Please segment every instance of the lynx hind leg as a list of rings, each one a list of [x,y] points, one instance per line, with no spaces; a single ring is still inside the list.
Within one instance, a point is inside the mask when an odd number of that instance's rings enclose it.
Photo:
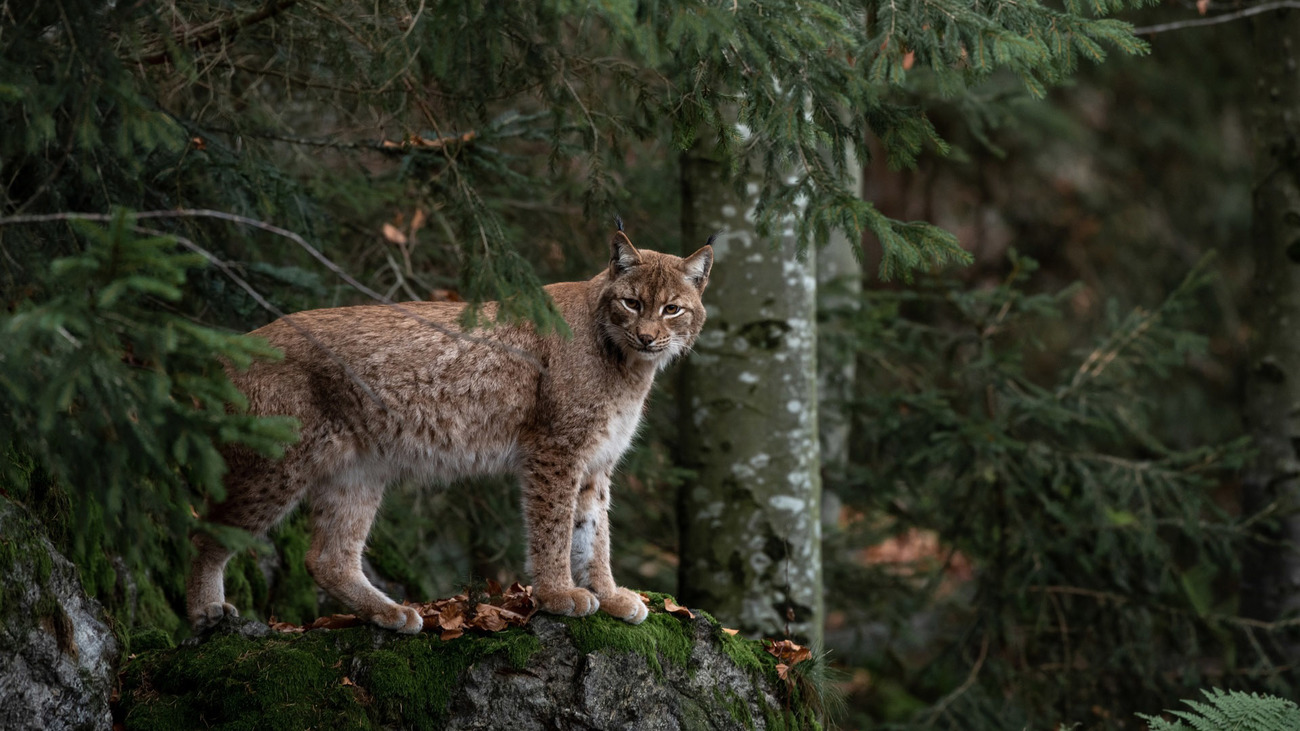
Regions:
[[[256,536],[261,536],[295,507],[304,489],[286,476],[286,464],[259,460],[249,464],[239,462],[237,455],[232,462],[236,466],[227,480],[227,499],[212,508],[208,517],[212,522],[243,529]],[[224,570],[233,553],[212,536],[199,532],[191,538],[196,551],[187,583],[187,615],[193,629],[199,631],[209,628],[226,616],[238,616],[238,610],[224,598]],[[268,465],[275,465],[270,469],[263,469]]]
[[[416,634],[422,629],[423,621],[416,609],[397,604],[372,585],[362,572],[362,552],[373,521],[382,502],[383,482],[365,484],[331,481],[315,489],[310,496],[312,520],[312,543],[306,558],[308,571],[323,589],[364,618],[381,627],[406,634]]]
[[[601,610],[615,617],[633,624],[640,624],[649,614],[645,604],[635,592],[617,586],[611,574],[608,515],[609,503],[609,472],[602,472],[584,478],[577,497],[571,551],[571,566],[575,583],[590,588],[599,600]]]
[[[225,601],[224,590],[224,568],[233,553],[210,536],[200,533],[193,536],[192,540],[197,552],[187,582],[187,614],[193,631],[202,631],[216,624],[225,616],[238,616],[238,611],[233,605]]]

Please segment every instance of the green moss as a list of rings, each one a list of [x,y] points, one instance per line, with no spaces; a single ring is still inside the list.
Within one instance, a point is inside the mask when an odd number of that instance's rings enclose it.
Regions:
[[[128,664],[123,674],[122,708],[126,727],[131,729],[218,728],[231,730],[331,728],[348,729],[371,728],[363,707],[357,702],[355,688],[343,684],[344,672],[338,649],[320,638],[250,640],[239,636],[217,637],[197,647],[149,653]]]
[[[462,674],[479,659],[503,652],[513,667],[521,670],[541,646],[537,638],[521,629],[511,629],[487,637],[469,636],[443,643],[430,635],[422,635],[396,644],[390,648],[362,654],[357,657],[365,671],[357,681],[372,695],[378,720],[384,724],[408,725],[418,729],[437,729],[446,715],[454,691]]]
[[[691,651],[694,643],[693,631],[689,622],[673,615],[653,611],[641,625],[633,625],[602,613],[579,619],[561,618],[568,626],[575,645],[581,652],[634,653],[642,655],[657,675],[662,677],[663,669],[660,657],[679,667],[688,668]],[[662,609],[663,595],[657,595],[658,608]],[[655,595],[651,604],[655,607]]]
[[[186,626],[159,586],[151,581],[137,579],[137,609],[135,619],[137,626],[164,631],[173,637]]]
[[[309,621],[319,615],[316,584],[307,571],[305,558],[310,545],[309,520],[307,514],[300,511],[277,530],[272,540],[282,559],[282,565],[270,598],[270,604],[266,611],[281,620],[297,624]]]
[[[226,568],[225,577],[226,600],[251,616],[255,614],[259,608],[264,608],[268,605],[269,587],[258,561],[261,552],[269,549],[263,545],[238,552],[232,559]]]
[[[141,653],[159,650],[172,650],[175,646],[170,632],[155,627],[143,627],[132,631],[129,635],[128,651],[132,653]]]
[[[0,519],[4,524],[4,529],[0,531],[0,574],[11,579],[7,582],[0,582],[0,628],[5,627],[16,621],[22,624],[31,623],[32,617],[10,617],[18,608],[16,598],[10,594],[28,590],[28,583],[42,589],[47,588],[53,572],[53,559],[41,543],[44,531],[24,508],[0,497]],[[36,617],[49,616],[59,609],[57,603],[48,593],[43,593],[35,613]],[[21,586],[13,580],[20,576],[26,578]]]
[[[395,530],[387,524],[382,524],[372,534],[366,549],[366,555],[372,565],[383,577],[402,584],[409,595],[422,589],[422,577],[416,569],[409,553],[399,548],[394,536]]]
[[[374,628],[363,628],[252,639],[236,636],[217,637],[196,647],[144,653],[128,664],[123,673],[121,709],[127,729],[215,728],[222,729],[363,729],[379,727],[439,728],[464,671],[487,656],[503,654],[514,667],[521,669],[540,648],[540,641],[523,630],[513,629],[485,637],[469,636],[445,643],[428,634],[396,639]],[[375,649],[377,639],[387,641],[381,649]]]
[[[731,718],[746,729],[754,729],[753,717],[747,702],[733,691],[729,690],[725,693],[719,689],[715,689],[713,693],[715,704],[726,708]]]

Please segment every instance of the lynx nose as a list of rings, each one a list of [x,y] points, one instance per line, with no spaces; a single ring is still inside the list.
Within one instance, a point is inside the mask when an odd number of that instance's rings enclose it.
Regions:
[[[637,336],[642,345],[647,347],[653,344],[656,338],[653,334],[639,333],[638,332]]]

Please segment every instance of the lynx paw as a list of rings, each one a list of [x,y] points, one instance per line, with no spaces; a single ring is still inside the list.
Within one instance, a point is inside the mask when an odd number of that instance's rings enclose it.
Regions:
[[[624,588],[617,588],[613,593],[603,596],[600,601],[600,609],[613,616],[635,625],[640,624],[648,617],[648,609],[638,594]]]
[[[191,626],[196,631],[202,631],[215,625],[227,616],[239,617],[238,609],[228,602],[214,602],[201,607],[191,615]]]
[[[557,591],[539,591],[536,596],[539,608],[543,611],[567,616],[580,617],[591,615],[599,609],[601,604],[594,594],[582,587]]]
[[[421,631],[423,624],[422,618],[415,608],[407,606],[392,604],[371,617],[373,623],[385,629],[394,630],[402,634],[415,634]]]

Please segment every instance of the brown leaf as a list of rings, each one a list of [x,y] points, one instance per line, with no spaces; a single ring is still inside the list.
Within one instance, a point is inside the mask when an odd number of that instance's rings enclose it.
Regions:
[[[268,624],[272,630],[283,633],[302,633],[306,630],[301,626],[286,622],[273,620]]]
[[[440,613],[439,624],[442,629],[448,631],[461,631],[465,626],[465,614],[463,604],[458,603],[450,603],[440,609]]]
[[[786,680],[788,671],[790,666],[789,666],[784,663],[777,663],[776,668],[778,675],[782,680]]]
[[[351,679],[346,676],[344,676],[341,682],[341,685],[346,686],[355,686],[355,683]]]
[[[443,641],[447,641],[461,637],[465,633],[459,629],[453,630],[446,630],[441,633],[440,638]]]
[[[489,578],[486,581],[488,596],[498,596],[502,594],[502,588],[499,582],[493,579]]]
[[[792,666],[811,658],[811,650],[804,646],[799,645],[790,640],[767,641],[771,643],[765,648],[770,654]]]
[[[423,209],[417,208],[413,215],[410,230],[413,234],[423,228],[427,217]]]
[[[364,625],[366,623],[354,615],[350,614],[339,614],[318,618],[304,628],[309,630],[320,629],[340,629]]]
[[[693,619],[694,615],[688,608],[678,605],[670,598],[665,597],[664,606],[666,612],[682,617]]]
[[[382,227],[382,235],[389,241],[396,244],[404,244],[408,241],[406,235],[400,231],[397,227],[390,223],[385,222]]]
[[[905,53],[902,59],[902,65],[905,70],[909,70],[914,66],[915,60],[915,52],[910,50]]]
[[[1197,10],[1199,14],[1203,16],[1207,13],[1210,4],[1210,0],[1197,0],[1196,5]]]
[[[735,629],[727,628],[723,627],[722,630],[726,633],[731,636],[735,636],[739,633],[739,629]]]
[[[470,623],[472,627],[491,632],[500,632],[510,625],[505,615],[514,614],[495,606],[481,603],[477,605],[475,616]]]

